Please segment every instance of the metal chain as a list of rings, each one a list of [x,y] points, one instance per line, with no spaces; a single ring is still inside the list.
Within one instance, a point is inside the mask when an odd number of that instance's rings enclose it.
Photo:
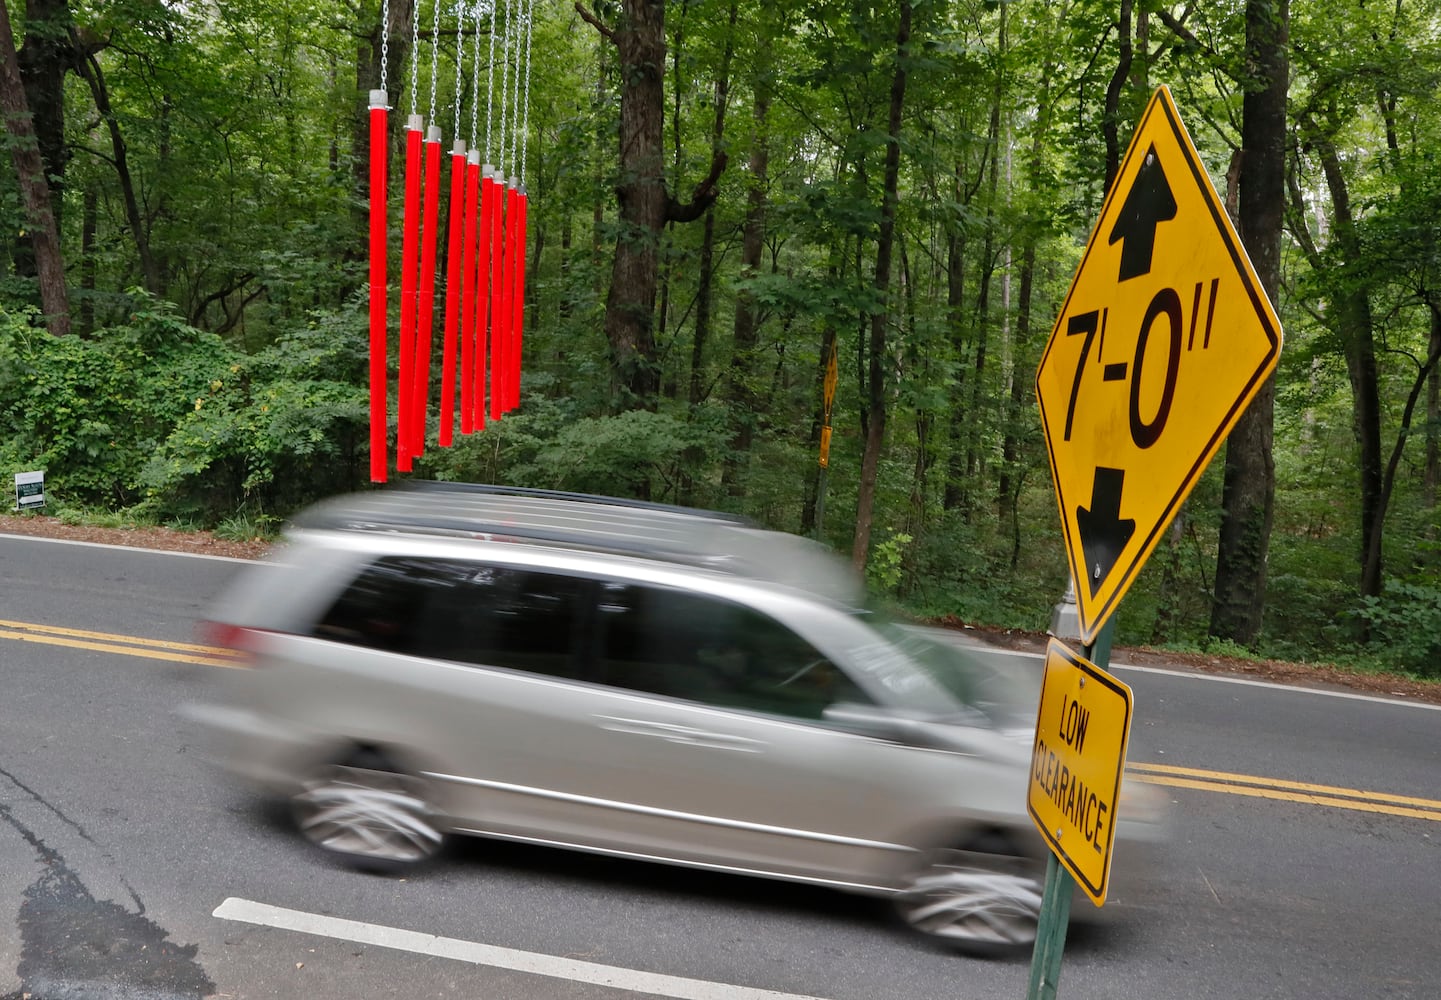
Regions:
[[[502,178],[504,177],[504,166],[506,158],[506,114],[509,88],[510,28],[510,13],[512,5],[511,0],[506,0],[504,20],[505,24],[505,33],[503,37],[501,104],[499,119],[500,126],[499,149],[496,166]]]
[[[440,0],[434,0],[433,11],[431,50],[431,62],[429,115],[427,121],[430,125],[434,126],[436,121],[437,78]]]
[[[481,10],[482,4],[478,1],[474,6],[474,27],[472,51],[471,110],[470,131],[470,147],[473,151],[476,147],[478,103],[479,55],[479,37]]]
[[[413,118],[417,113],[418,68],[419,54],[418,19],[418,11],[414,11],[411,20],[410,83],[410,114]]]
[[[496,34],[495,4],[491,4],[491,17],[487,82],[487,106],[484,160],[486,164],[491,164],[491,134],[493,115],[494,85],[494,69]]]
[[[521,0],[509,0],[510,8],[507,32],[509,37],[513,42],[514,50],[509,59],[514,68],[513,88],[509,106],[510,120],[509,128],[511,176],[515,176],[516,152],[518,148],[518,113],[520,78],[520,20]]]
[[[463,38],[464,8],[463,4],[457,6],[457,43],[455,63],[454,132],[454,139],[459,140],[461,132],[461,111],[463,92],[462,76],[463,56]]]
[[[526,37],[524,66],[525,76],[521,137],[521,147],[518,178],[523,191],[525,185],[525,176],[528,135],[529,87],[531,61],[532,22],[534,0],[528,0],[525,18],[525,33]]]
[[[390,5],[389,0],[383,0],[382,9],[382,20],[381,31],[382,35],[379,89],[387,92],[388,48],[389,24],[389,15]]]

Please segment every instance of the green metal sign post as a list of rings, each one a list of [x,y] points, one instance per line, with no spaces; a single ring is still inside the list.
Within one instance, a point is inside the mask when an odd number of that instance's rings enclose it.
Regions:
[[[1059,861],[1055,853],[1051,852],[1048,857],[1046,878],[1028,986],[1027,1000],[1055,1000],[1058,994],[1062,958],[1076,883],[1074,877]],[[1082,647],[1084,657],[1103,670],[1108,666],[1114,630],[1113,616],[1104,624],[1093,643]]]

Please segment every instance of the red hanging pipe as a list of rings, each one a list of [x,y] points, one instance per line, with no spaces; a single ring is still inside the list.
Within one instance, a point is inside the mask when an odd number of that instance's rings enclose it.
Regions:
[[[421,259],[420,291],[412,403],[413,415],[412,426],[413,432],[412,455],[423,455],[430,387],[429,383],[433,345],[433,328],[436,258],[438,247],[439,183],[441,158],[441,130],[432,124],[428,130],[425,146],[424,211]]]
[[[465,147],[462,141],[456,139],[451,152],[451,180],[446,281],[446,299],[444,321],[442,359],[442,374],[438,441],[441,447],[449,447],[453,444],[454,420],[454,396],[456,365],[456,342],[461,284]]]
[[[479,186],[479,152],[472,150],[467,154],[466,175],[464,246],[462,266],[463,282],[461,305],[461,434],[471,434],[474,429],[474,406],[473,402],[474,338],[475,267]]]
[[[502,314],[503,238],[503,208],[504,192],[502,176],[498,170],[492,170],[492,188],[490,232],[491,238],[491,285],[489,298],[491,305],[490,330],[491,334],[490,415],[492,420],[499,420],[504,410],[503,404],[506,364],[506,340],[503,334]]]
[[[402,225],[402,260],[396,467],[399,472],[412,472],[412,434],[416,324],[418,301],[418,264],[421,180],[422,120],[419,115],[410,115],[407,122],[406,141],[405,186]]]
[[[497,374],[501,415],[509,411],[509,368],[512,360],[510,354],[512,343],[510,330],[512,314],[511,304],[513,255],[513,247],[508,235],[513,219],[513,208],[509,197],[511,188],[505,184],[503,176],[497,175],[497,201],[503,203],[505,213],[501,218],[498,206],[497,235],[500,246],[497,259],[501,262],[497,295],[497,311],[494,336],[502,345],[502,360],[501,369]]]
[[[477,259],[476,354],[474,397],[476,429],[483,430],[486,424],[486,358],[488,341],[492,354],[490,364],[493,371],[495,345],[493,337],[488,336],[490,305],[491,233],[495,193],[491,166],[485,163],[481,169],[481,176],[479,249]]]
[[[369,251],[370,354],[369,359],[370,425],[370,474],[373,482],[385,482],[387,478],[387,319],[387,228],[386,171],[388,110],[385,90],[371,90],[370,94]]]
[[[525,298],[528,198],[525,190],[523,186],[518,191],[517,250],[516,255],[513,330],[514,349],[511,353],[511,367],[513,383],[512,398],[513,407],[518,407],[520,401],[521,367]]]
[[[506,190],[507,199],[506,216],[506,255],[507,261],[505,297],[507,346],[506,351],[507,371],[504,413],[514,409],[518,402],[518,344],[515,319],[518,308],[516,293],[521,265],[518,258],[518,233],[520,222],[518,179],[512,178]]]

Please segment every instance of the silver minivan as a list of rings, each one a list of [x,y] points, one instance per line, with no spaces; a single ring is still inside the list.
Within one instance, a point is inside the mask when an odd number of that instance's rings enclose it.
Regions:
[[[331,500],[300,514],[268,560],[241,573],[212,613],[212,640],[238,650],[253,669],[233,672],[228,701],[195,709],[214,736],[222,763],[263,791],[287,798],[301,834],[320,847],[362,867],[395,869],[425,861],[453,834],[470,834],[814,884],[888,897],[911,928],[975,952],[1023,947],[1034,941],[1046,856],[1024,804],[1036,706],[1034,691],[936,635],[868,610],[851,568],[817,543],[712,512],[593,496],[451,484],[414,484]],[[1162,827],[1152,788],[1134,785],[1121,800],[1118,840],[1154,838]]]

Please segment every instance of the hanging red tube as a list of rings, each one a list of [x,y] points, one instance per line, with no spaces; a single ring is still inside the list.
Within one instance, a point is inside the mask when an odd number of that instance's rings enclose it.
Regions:
[[[387,121],[386,91],[371,89],[369,110],[370,142],[369,201],[369,293],[370,335],[369,350],[370,436],[370,474],[372,482],[385,482],[387,478],[387,273],[387,204],[386,193]]]
[[[491,306],[490,331],[491,336],[490,415],[492,420],[499,420],[504,412],[503,404],[506,364],[506,340],[502,334],[501,309],[503,264],[503,207],[504,193],[502,176],[498,170],[492,170],[491,231],[491,282],[489,299]]]
[[[433,338],[436,258],[438,247],[439,182],[441,160],[440,129],[432,124],[428,131],[425,144],[424,206],[421,255],[421,267],[416,340],[416,358],[412,396],[412,454],[417,457],[423,454],[427,423]]]
[[[512,405],[517,408],[520,402],[521,368],[525,299],[528,197],[523,187],[518,191],[517,250],[516,255],[513,328],[512,333],[514,346],[511,355],[511,367],[513,383],[512,394]]]
[[[462,434],[472,434],[474,429],[473,381],[474,360],[474,335],[475,267],[479,186],[479,153],[473,150],[467,154],[466,171],[464,241],[462,266],[461,331],[461,387],[460,420]]]
[[[451,152],[451,175],[446,280],[446,297],[443,334],[441,387],[438,442],[443,447],[449,447],[453,444],[454,422],[454,398],[456,367],[457,327],[461,286],[461,278],[465,165],[465,145],[456,139]]]
[[[513,219],[513,208],[509,199],[510,187],[504,184],[503,176],[497,175],[497,201],[504,205],[504,214],[497,219],[497,240],[501,244],[497,258],[501,264],[495,301],[497,305],[493,336],[502,346],[502,364],[498,376],[501,415],[509,411],[509,375],[511,340],[510,331],[512,310],[510,304],[512,288],[511,269],[513,265],[513,248],[507,235]]]
[[[396,467],[399,472],[412,472],[413,420],[413,407],[416,323],[418,306],[418,264],[420,217],[422,130],[420,116],[412,115],[408,118],[406,134],[405,183],[402,224],[402,254],[398,402],[398,423],[396,445]]]
[[[505,278],[504,302],[506,311],[507,363],[506,391],[503,412],[508,412],[517,405],[518,373],[518,360],[515,317],[518,307],[516,296],[518,285],[516,279],[520,272],[520,263],[518,259],[518,234],[520,219],[518,180],[513,177],[506,190],[507,201],[506,216],[506,248],[507,268]]]
[[[479,246],[477,265],[476,353],[474,401],[475,407],[475,423],[478,430],[486,426],[486,365],[487,345],[490,350],[490,371],[494,371],[496,346],[493,337],[488,335],[490,311],[491,234],[495,193],[491,165],[483,164],[481,172],[481,200]]]

